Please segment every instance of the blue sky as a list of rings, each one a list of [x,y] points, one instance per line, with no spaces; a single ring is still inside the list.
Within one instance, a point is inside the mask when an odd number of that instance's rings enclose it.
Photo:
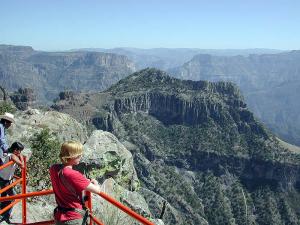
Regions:
[[[105,48],[122,47],[155,48],[161,47],[170,48],[234,49],[259,48],[288,49],[286,50],[300,49],[300,1],[258,0],[197,0],[118,0],[40,0],[0,0],[0,44],[26,45],[31,46],[38,50],[65,50],[77,48]]]

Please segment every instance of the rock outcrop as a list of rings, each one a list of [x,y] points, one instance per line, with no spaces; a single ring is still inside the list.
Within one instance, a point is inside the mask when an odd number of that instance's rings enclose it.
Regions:
[[[14,115],[16,116],[15,123],[8,131],[9,135],[9,142],[19,141],[24,142],[25,146],[29,146],[29,140],[33,134],[45,128],[49,128],[54,135],[58,137],[59,141],[62,142],[66,140],[77,140],[83,142],[87,140],[87,130],[82,124],[78,123],[75,119],[68,115],[54,111],[42,111],[35,109],[31,109],[23,112],[18,112]]]
[[[91,135],[84,145],[85,151],[82,161],[83,167],[86,171],[89,174],[95,178],[103,180],[112,177],[120,184],[130,190],[137,190],[140,186],[133,163],[132,154],[127,150],[123,144],[119,142],[117,138],[111,133],[99,130],[95,130]]]
[[[17,109],[22,110],[26,110],[33,105],[36,99],[36,95],[34,93],[33,89],[29,88],[23,88],[25,89],[20,88],[19,90],[10,95],[10,97],[12,101],[15,105]]]

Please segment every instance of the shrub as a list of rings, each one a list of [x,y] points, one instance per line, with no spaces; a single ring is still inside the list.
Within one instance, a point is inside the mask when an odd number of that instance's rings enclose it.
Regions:
[[[4,114],[6,112],[14,113],[16,110],[13,106],[13,105],[5,101],[1,101],[3,102],[0,102],[0,115]]]
[[[51,185],[49,173],[49,167],[54,163],[58,162],[58,157],[60,146],[59,142],[56,136],[52,135],[47,127],[39,132],[35,133],[31,139],[30,138],[30,143],[32,151],[32,155],[28,163],[28,167],[29,185],[36,188],[41,189],[49,188]]]

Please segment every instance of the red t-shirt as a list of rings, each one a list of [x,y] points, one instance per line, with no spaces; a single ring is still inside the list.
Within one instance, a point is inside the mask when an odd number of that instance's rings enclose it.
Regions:
[[[60,207],[67,208],[74,208],[83,209],[81,204],[80,199],[82,199],[82,191],[86,189],[86,187],[90,184],[90,180],[87,179],[84,175],[79,172],[68,167],[64,167],[60,164],[56,164],[50,167],[50,176],[54,193],[55,193],[55,198],[57,203]],[[70,211],[64,212],[58,211],[55,215],[55,220],[63,222],[65,221],[83,218],[80,214],[74,211]],[[62,168],[62,173],[65,179],[65,183],[61,181],[61,177],[59,177],[59,173]],[[68,184],[74,188],[65,187],[64,183]],[[75,191],[77,196],[75,196],[74,191]]]

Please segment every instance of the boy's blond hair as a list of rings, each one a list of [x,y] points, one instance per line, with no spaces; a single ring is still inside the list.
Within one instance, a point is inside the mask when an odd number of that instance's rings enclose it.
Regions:
[[[83,146],[80,142],[76,141],[67,141],[62,144],[61,149],[59,156],[62,162],[62,163],[66,163],[71,159],[75,158],[81,155],[82,155],[83,151]]]

